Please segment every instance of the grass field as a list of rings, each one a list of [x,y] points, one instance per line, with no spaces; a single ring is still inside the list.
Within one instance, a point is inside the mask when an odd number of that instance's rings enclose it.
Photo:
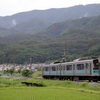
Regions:
[[[0,78],[0,100],[100,100],[100,85],[90,85],[86,82],[84,82],[80,84],[77,83],[76,85],[75,83],[68,81],[54,80],[50,80],[34,79],[26,79],[22,80],[7,78]],[[20,83],[23,82],[30,82],[39,84],[43,84],[43,86],[41,87],[31,86],[27,86]]]
[[[53,88],[49,87],[51,88],[47,87],[22,87],[24,88],[20,87],[21,88],[15,87],[16,88],[12,87],[14,88],[4,88],[0,89],[0,100],[100,100],[100,94],[91,92],[88,92],[88,93],[85,91],[72,90],[63,88],[59,88],[51,87]]]

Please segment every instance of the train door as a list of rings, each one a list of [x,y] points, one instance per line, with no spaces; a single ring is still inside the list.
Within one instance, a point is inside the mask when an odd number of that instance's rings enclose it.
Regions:
[[[59,66],[55,67],[57,68],[57,75],[59,75]]]
[[[76,67],[75,69],[75,64],[73,64],[73,74],[74,76],[76,72],[75,71]]]
[[[64,75],[64,65],[62,63],[60,69],[61,69],[60,72],[61,74],[59,75]]]
[[[90,62],[90,70],[89,68],[90,72],[90,75],[92,75],[92,64]]]
[[[61,65],[57,65],[57,75],[61,75]]]
[[[89,75],[89,63],[85,63],[85,71],[86,75]]]

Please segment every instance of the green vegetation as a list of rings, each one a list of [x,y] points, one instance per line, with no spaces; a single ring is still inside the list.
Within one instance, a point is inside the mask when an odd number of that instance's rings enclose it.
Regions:
[[[33,34],[22,34],[18,32],[18,34],[14,34],[9,36],[5,36],[0,38],[0,63],[8,63],[25,64],[30,62],[30,55],[32,58],[32,63],[41,63],[55,61],[61,61],[61,59],[63,55],[64,44],[66,44],[67,50],[67,61],[70,61],[77,58],[86,57],[96,56],[100,57],[100,16],[95,16],[97,17],[90,17],[92,18],[87,17],[78,19],[64,21],[64,22],[55,23],[50,26],[44,31],[31,35]],[[29,26],[31,22],[29,20],[28,26],[23,23],[25,25],[24,29],[21,30],[25,30],[26,28],[27,26],[29,30],[29,28],[34,26],[34,25],[29,27],[28,27]],[[6,30],[1,28],[2,32],[4,30]],[[31,33],[34,31],[29,32]],[[26,31],[28,32],[30,31]]]
[[[16,19],[16,21],[19,21],[17,25],[11,29],[10,27],[12,27],[12,21],[13,16],[5,17],[5,21],[2,16],[2,18],[0,18],[0,64],[3,63],[24,64],[29,64],[30,62],[30,55],[32,58],[32,62],[30,63],[42,63],[46,62],[47,63],[54,61],[60,61],[62,60],[64,45],[66,45],[67,49],[67,61],[70,61],[77,58],[83,57],[87,57],[96,56],[100,57],[100,16],[97,16],[96,15],[100,15],[100,4],[96,5],[97,4],[93,5],[89,5],[83,6],[81,5],[73,7],[66,9],[67,8],[57,9],[50,9],[46,11],[33,11],[25,13],[19,14],[14,15],[14,19]],[[9,74],[8,78],[1,78],[2,77],[2,73],[0,73],[0,96],[0,100],[100,100],[100,84],[98,85],[91,85],[86,82],[80,83],[74,83],[69,81],[53,80],[45,80],[41,78],[41,72],[32,74],[29,70],[24,70],[22,73],[20,69],[19,71],[15,73],[13,69],[10,69],[4,72],[7,74]],[[94,16],[95,14],[96,17],[84,17],[85,16],[84,13]],[[15,75],[18,79],[14,79],[12,75]],[[7,28],[9,27],[10,29],[6,29],[1,27],[5,27]],[[81,16],[85,18],[78,18]],[[67,20],[68,21],[64,21],[66,18]],[[75,19],[73,20],[68,20],[69,19]],[[53,23],[55,22],[59,22],[60,23]],[[95,10],[97,12],[94,14]],[[48,28],[48,25],[52,25],[50,26]],[[29,78],[30,75],[32,79]],[[61,22],[62,20],[65,22]],[[21,76],[25,76],[24,78]],[[60,9],[60,14],[59,12]],[[6,19],[6,24],[5,22]]]
[[[33,74],[29,71],[31,70],[26,69],[22,71],[22,76],[27,77],[31,76]]]
[[[14,99],[20,100],[24,100],[22,99],[27,100],[27,99],[30,100],[34,100],[32,99],[37,100],[67,100],[65,99],[71,100],[69,99],[74,100],[99,100],[100,98],[100,85],[90,85],[86,82],[80,83],[82,84],[75,83],[68,81],[52,80],[40,80],[36,79],[26,80],[28,79],[21,80],[5,78],[0,78],[0,91],[1,97],[0,95],[0,100],[16,100]],[[44,85],[42,86],[44,87],[31,86],[27,86],[20,83],[24,81],[25,82],[30,82],[40,84]],[[5,95],[6,93],[6,97]]]
[[[66,99],[71,100],[99,100],[100,98],[100,94],[90,93],[89,93],[82,91],[71,90],[60,88],[33,88],[31,87],[27,88],[23,87],[25,88],[10,88],[6,89],[4,88],[1,90],[0,88],[0,95],[1,93],[0,99],[3,100],[16,100],[14,99],[21,100],[68,100]],[[5,95],[6,93],[6,97]]]
[[[41,78],[41,71],[37,71],[39,72],[33,73],[31,80],[27,77],[23,78],[15,79],[11,76],[11,78],[0,78],[0,100],[16,100],[14,99],[21,100],[39,100],[67,100],[65,99],[72,100],[99,100],[100,98],[100,84],[98,85],[91,85],[87,82],[77,83],[79,82],[74,83],[70,81],[64,80],[65,81],[57,80],[45,80]],[[26,83],[24,82],[28,83],[32,83],[34,85],[27,85],[21,83]],[[5,95],[6,93],[6,97]]]
[[[22,86],[21,81],[16,79],[4,78],[0,78],[0,88],[13,86]]]
[[[14,72],[14,68],[10,68],[12,69],[8,69],[3,72],[6,74],[11,74],[11,76]]]

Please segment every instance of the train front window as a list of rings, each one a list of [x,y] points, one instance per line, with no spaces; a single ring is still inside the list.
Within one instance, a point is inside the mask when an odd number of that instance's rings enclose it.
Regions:
[[[99,64],[98,59],[94,59],[96,60],[93,60],[94,68],[92,69],[98,70],[99,68]]]

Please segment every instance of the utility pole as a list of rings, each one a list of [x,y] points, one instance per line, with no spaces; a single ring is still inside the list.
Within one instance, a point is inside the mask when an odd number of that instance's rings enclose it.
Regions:
[[[66,49],[67,51],[66,46],[64,43],[63,47],[64,45],[64,51],[63,58],[63,62],[64,62],[68,61],[66,59]]]

